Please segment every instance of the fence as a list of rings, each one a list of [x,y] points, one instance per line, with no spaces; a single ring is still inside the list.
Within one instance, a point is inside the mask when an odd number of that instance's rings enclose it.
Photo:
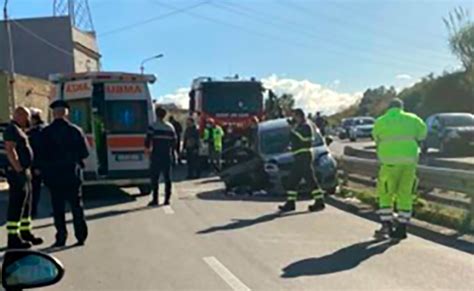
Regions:
[[[469,214],[472,228],[474,224],[474,171],[434,167],[419,165],[417,174],[420,181],[420,187],[431,189],[438,189],[468,194],[470,200]],[[379,168],[378,160],[344,156],[339,159],[340,167],[343,173],[343,178],[345,182],[348,180],[351,175],[365,176],[373,178],[377,177]]]

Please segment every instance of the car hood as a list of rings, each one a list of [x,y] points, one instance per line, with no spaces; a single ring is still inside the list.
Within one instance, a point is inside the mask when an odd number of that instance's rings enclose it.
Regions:
[[[460,133],[467,132],[474,132],[474,126],[465,126],[461,127],[446,127],[445,131],[456,131]]]
[[[373,129],[374,126],[372,125],[359,125],[355,127],[358,129],[364,130],[369,130]]]

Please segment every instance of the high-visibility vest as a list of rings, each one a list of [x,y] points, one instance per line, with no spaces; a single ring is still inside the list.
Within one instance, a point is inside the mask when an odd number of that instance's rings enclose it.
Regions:
[[[223,142],[222,142],[224,134],[223,130],[220,126],[216,126],[210,129],[208,128],[207,127],[204,131],[204,141],[211,142],[213,146],[215,151],[222,151],[223,146]],[[209,139],[212,138],[212,140]]]
[[[382,116],[376,120],[372,134],[377,145],[377,154],[379,159],[382,164],[417,164],[419,156],[419,147],[418,143],[426,138],[427,132],[427,127],[423,120],[414,114],[406,112],[398,108],[391,108]]]

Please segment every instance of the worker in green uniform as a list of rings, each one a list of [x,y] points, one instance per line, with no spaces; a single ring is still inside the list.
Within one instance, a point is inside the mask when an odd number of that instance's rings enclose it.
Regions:
[[[288,121],[292,127],[290,134],[290,146],[295,160],[290,171],[290,174],[284,186],[284,187],[287,192],[287,202],[283,205],[279,206],[280,211],[285,212],[295,210],[295,204],[298,194],[298,187],[302,179],[304,179],[310,190],[312,196],[315,201],[314,204],[309,206],[309,211],[320,211],[325,208],[323,192],[319,189],[313,165],[313,153],[311,149],[315,136],[315,125],[306,119],[304,112],[300,109],[295,109],[293,112],[293,119]]]
[[[381,165],[377,185],[377,190],[379,198],[379,208],[378,212],[382,223],[381,229],[377,230],[374,236],[377,238],[391,238],[399,240],[406,238],[406,227],[411,217],[413,201],[417,186],[416,171],[419,154],[419,143],[426,138],[427,130],[425,123],[419,117],[414,114],[405,112],[404,109],[403,101],[399,99],[394,99],[390,104],[389,108],[385,114],[377,119],[372,134],[377,146],[377,154]],[[396,222],[394,219],[393,210],[394,203],[395,201],[397,212]]]
[[[220,126],[216,124],[215,120],[210,117],[207,121],[205,130],[204,131],[204,137],[203,135],[204,142],[208,144],[209,148],[209,158],[210,162],[218,172],[221,168],[221,158],[223,146],[223,142],[224,132]]]

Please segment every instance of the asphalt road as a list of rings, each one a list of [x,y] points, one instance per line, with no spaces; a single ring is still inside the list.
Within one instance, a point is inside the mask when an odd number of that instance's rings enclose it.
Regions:
[[[386,242],[375,242],[370,237],[378,224],[329,206],[323,213],[310,213],[305,210],[310,201],[299,202],[297,211],[291,214],[281,215],[275,212],[278,202],[259,199],[255,200],[239,200],[223,197],[220,183],[212,179],[177,183],[171,207],[147,208],[148,197],[134,197],[135,189],[127,189],[128,193],[108,190],[96,191],[86,202],[90,231],[90,237],[86,246],[45,251],[54,253],[66,266],[66,275],[62,282],[47,290],[403,290],[438,290],[474,290],[474,257],[470,254],[413,236],[397,245]],[[37,233],[45,237],[48,245],[52,243],[54,232],[51,218],[45,217],[35,222]],[[0,237],[0,246],[5,244],[5,234]],[[49,209],[43,206],[42,212],[47,216]],[[69,245],[75,243],[71,234]]]

